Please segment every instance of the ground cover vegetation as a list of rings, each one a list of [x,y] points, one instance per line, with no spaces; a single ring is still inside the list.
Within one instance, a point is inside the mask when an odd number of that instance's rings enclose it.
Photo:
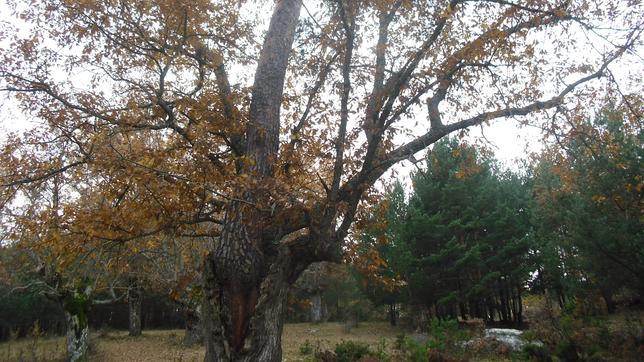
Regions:
[[[101,306],[128,302],[128,332],[133,338],[142,333],[145,296],[162,294],[187,323],[185,343],[205,343],[205,361],[279,361],[282,357],[283,322],[288,315],[310,303],[310,320],[324,320],[325,308],[347,321],[347,332],[358,327],[372,307],[387,306],[390,324],[406,313],[418,328],[442,330],[420,345],[457,346],[437,335],[450,335],[451,325],[429,321],[476,317],[489,323],[522,323],[522,299],[526,290],[545,292],[547,308],[555,298],[563,311],[580,307],[598,291],[610,312],[623,300],[636,300],[642,293],[641,210],[641,78],[615,75],[614,68],[641,67],[642,10],[634,1],[425,1],[237,1],[42,0],[29,3],[6,1],[12,16],[0,25],[0,88],[20,111],[13,116],[31,122],[25,131],[3,135],[0,153],[1,288],[16,312],[63,316],[43,320],[43,326],[54,331],[65,321],[67,360],[82,360],[89,352],[90,324]],[[446,137],[466,135],[469,127],[485,126],[497,119],[539,126],[553,142],[520,176],[503,170],[483,150]],[[384,177],[401,161],[419,167],[409,198],[400,187],[382,196]],[[368,354],[363,345],[347,343],[335,347],[335,358]],[[341,262],[344,258],[352,267],[312,267],[316,262]],[[29,319],[11,315],[25,334]],[[335,296],[333,309],[323,302],[324,293]],[[14,334],[12,325],[2,325],[3,336]],[[424,171],[415,157],[426,151]],[[572,341],[565,351],[581,353]],[[20,301],[39,308],[25,310]]]

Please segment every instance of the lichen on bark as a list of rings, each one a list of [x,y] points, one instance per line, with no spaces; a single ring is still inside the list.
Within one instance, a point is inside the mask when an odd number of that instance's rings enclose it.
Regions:
[[[63,299],[63,307],[65,311],[67,324],[67,331],[66,335],[67,343],[67,361],[74,362],[85,358],[89,349],[89,337],[88,314],[91,303],[90,299],[85,293],[73,292],[66,295]]]

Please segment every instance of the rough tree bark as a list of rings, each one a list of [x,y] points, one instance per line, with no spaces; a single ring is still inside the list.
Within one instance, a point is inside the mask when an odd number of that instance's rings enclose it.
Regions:
[[[66,311],[67,331],[66,335],[67,355],[67,360],[71,362],[81,360],[87,354],[89,347],[89,328],[87,324],[86,317],[79,314],[73,314]]]
[[[239,201],[231,203],[226,211],[221,236],[215,241],[213,251],[206,259],[203,272],[204,284],[204,329],[206,340],[206,361],[281,361],[281,338],[288,283],[292,282],[290,256],[285,248],[279,248],[278,236],[265,233],[262,226],[273,216],[254,206],[269,202],[269,197],[258,188],[244,191]],[[280,110],[286,69],[302,2],[298,0],[282,0],[276,2],[267,34],[262,49],[255,76],[246,139],[245,154],[254,161],[240,171],[259,181],[268,180],[272,177],[279,146]]]
[[[196,309],[187,308],[184,310],[185,320],[185,332],[183,341],[183,345],[190,346],[197,344],[202,344],[204,339],[203,327],[201,313],[201,307],[194,308]]]
[[[287,283],[291,282],[287,275],[284,263],[274,263],[257,288],[251,284],[232,284],[220,281],[222,273],[210,259],[205,264],[203,273],[205,281],[204,310],[204,331],[206,339],[206,354],[205,361],[281,361],[281,337],[287,292]]]
[[[128,290],[128,298],[129,320],[129,336],[137,336],[141,335],[142,331],[141,315],[142,295],[142,288],[139,282],[134,282]]]
[[[67,325],[66,340],[66,350],[67,348],[66,361],[73,362],[80,360],[86,356],[89,348],[89,335],[88,316],[89,308],[91,303],[88,297],[82,293],[73,292],[66,295],[62,298],[62,303],[66,318]]]

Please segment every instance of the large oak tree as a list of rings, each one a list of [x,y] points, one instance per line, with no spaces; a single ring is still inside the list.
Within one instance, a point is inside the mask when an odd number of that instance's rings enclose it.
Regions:
[[[287,287],[313,261],[338,260],[362,200],[376,181],[396,163],[406,160],[448,134],[497,119],[523,116],[575,105],[577,97],[591,98],[598,79],[638,44],[643,18],[634,1],[611,1],[603,4],[582,0],[438,0],[434,1],[382,0],[329,1],[278,0],[273,4],[241,0],[45,0],[14,4],[20,30],[4,23],[1,34],[0,88],[15,94],[25,114],[40,123],[24,134],[6,137],[0,156],[0,203],[6,228],[45,235],[44,243],[68,246],[64,249],[73,254],[75,244],[102,243],[113,245],[140,243],[170,231],[179,238],[208,237],[210,251],[203,266],[207,360],[278,361],[281,357],[280,341]],[[54,210],[43,200],[25,205],[22,195],[55,181],[63,185],[58,207]]]

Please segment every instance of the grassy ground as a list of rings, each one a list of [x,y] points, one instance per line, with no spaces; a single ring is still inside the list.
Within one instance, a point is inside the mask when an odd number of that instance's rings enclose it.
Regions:
[[[559,316],[558,328],[550,327],[545,319],[539,324],[540,306],[527,303],[526,313],[532,323],[528,333],[547,344],[555,361],[567,360],[564,347],[574,344],[578,355],[587,356],[589,360],[608,361],[641,361],[644,354],[644,345],[641,338],[644,324],[644,311],[638,310],[623,311],[614,315],[572,318]],[[368,344],[374,353],[383,348],[394,362],[409,360],[410,347],[406,347],[404,354],[392,351],[397,336],[403,334],[403,330],[391,327],[386,323],[362,323],[348,334],[342,323],[329,323],[317,325],[304,323],[285,325],[282,341],[284,361],[311,361],[312,354],[304,355],[299,352],[306,345],[309,352],[316,351],[334,350],[336,345],[344,340]],[[96,332],[91,333],[92,350],[88,361],[110,362],[151,361],[202,361],[204,357],[204,348],[200,346],[188,348],[182,345],[183,330],[148,330],[138,337],[129,337],[126,331]],[[65,341],[63,337],[53,338],[27,338],[0,343],[0,361],[62,361],[65,353]],[[465,361],[511,361],[527,358],[501,351],[493,344],[482,348],[450,349],[448,356]],[[419,345],[424,355],[429,350],[425,345]],[[420,337],[408,332],[408,338]]]
[[[116,331],[100,336],[92,332],[92,349],[90,361],[107,362],[111,361],[126,362],[161,361],[202,361],[205,353],[203,347],[185,348],[181,342],[183,335],[183,330],[146,330],[141,337],[129,337],[126,331]],[[389,327],[386,323],[361,323],[358,328],[353,328],[350,333],[345,333],[343,323],[329,323],[317,325],[303,323],[285,325],[282,341],[283,349],[283,361],[300,361],[305,358],[299,353],[300,347],[308,341],[313,348],[330,349],[344,340],[349,340],[366,343],[373,346],[384,343],[388,349],[392,348],[396,336],[402,332],[398,329]],[[65,340],[61,337],[55,338],[23,339],[0,344],[0,361],[63,361],[65,350]]]
[[[282,338],[283,356],[283,361],[300,361],[303,359],[299,352],[300,347],[305,344],[307,340],[315,348],[322,350],[334,350],[335,345],[343,341],[349,340],[368,344],[374,348],[378,345],[384,343],[388,351],[392,348],[397,335],[404,332],[400,329],[391,327],[386,323],[361,323],[357,328],[353,328],[350,333],[346,333],[344,329],[344,325],[340,323],[329,323],[316,325],[312,325],[307,323],[299,324],[286,324]]]
[[[0,343],[0,361],[61,361],[65,354],[65,339],[62,337],[56,337],[54,338],[25,338],[17,340]]]

